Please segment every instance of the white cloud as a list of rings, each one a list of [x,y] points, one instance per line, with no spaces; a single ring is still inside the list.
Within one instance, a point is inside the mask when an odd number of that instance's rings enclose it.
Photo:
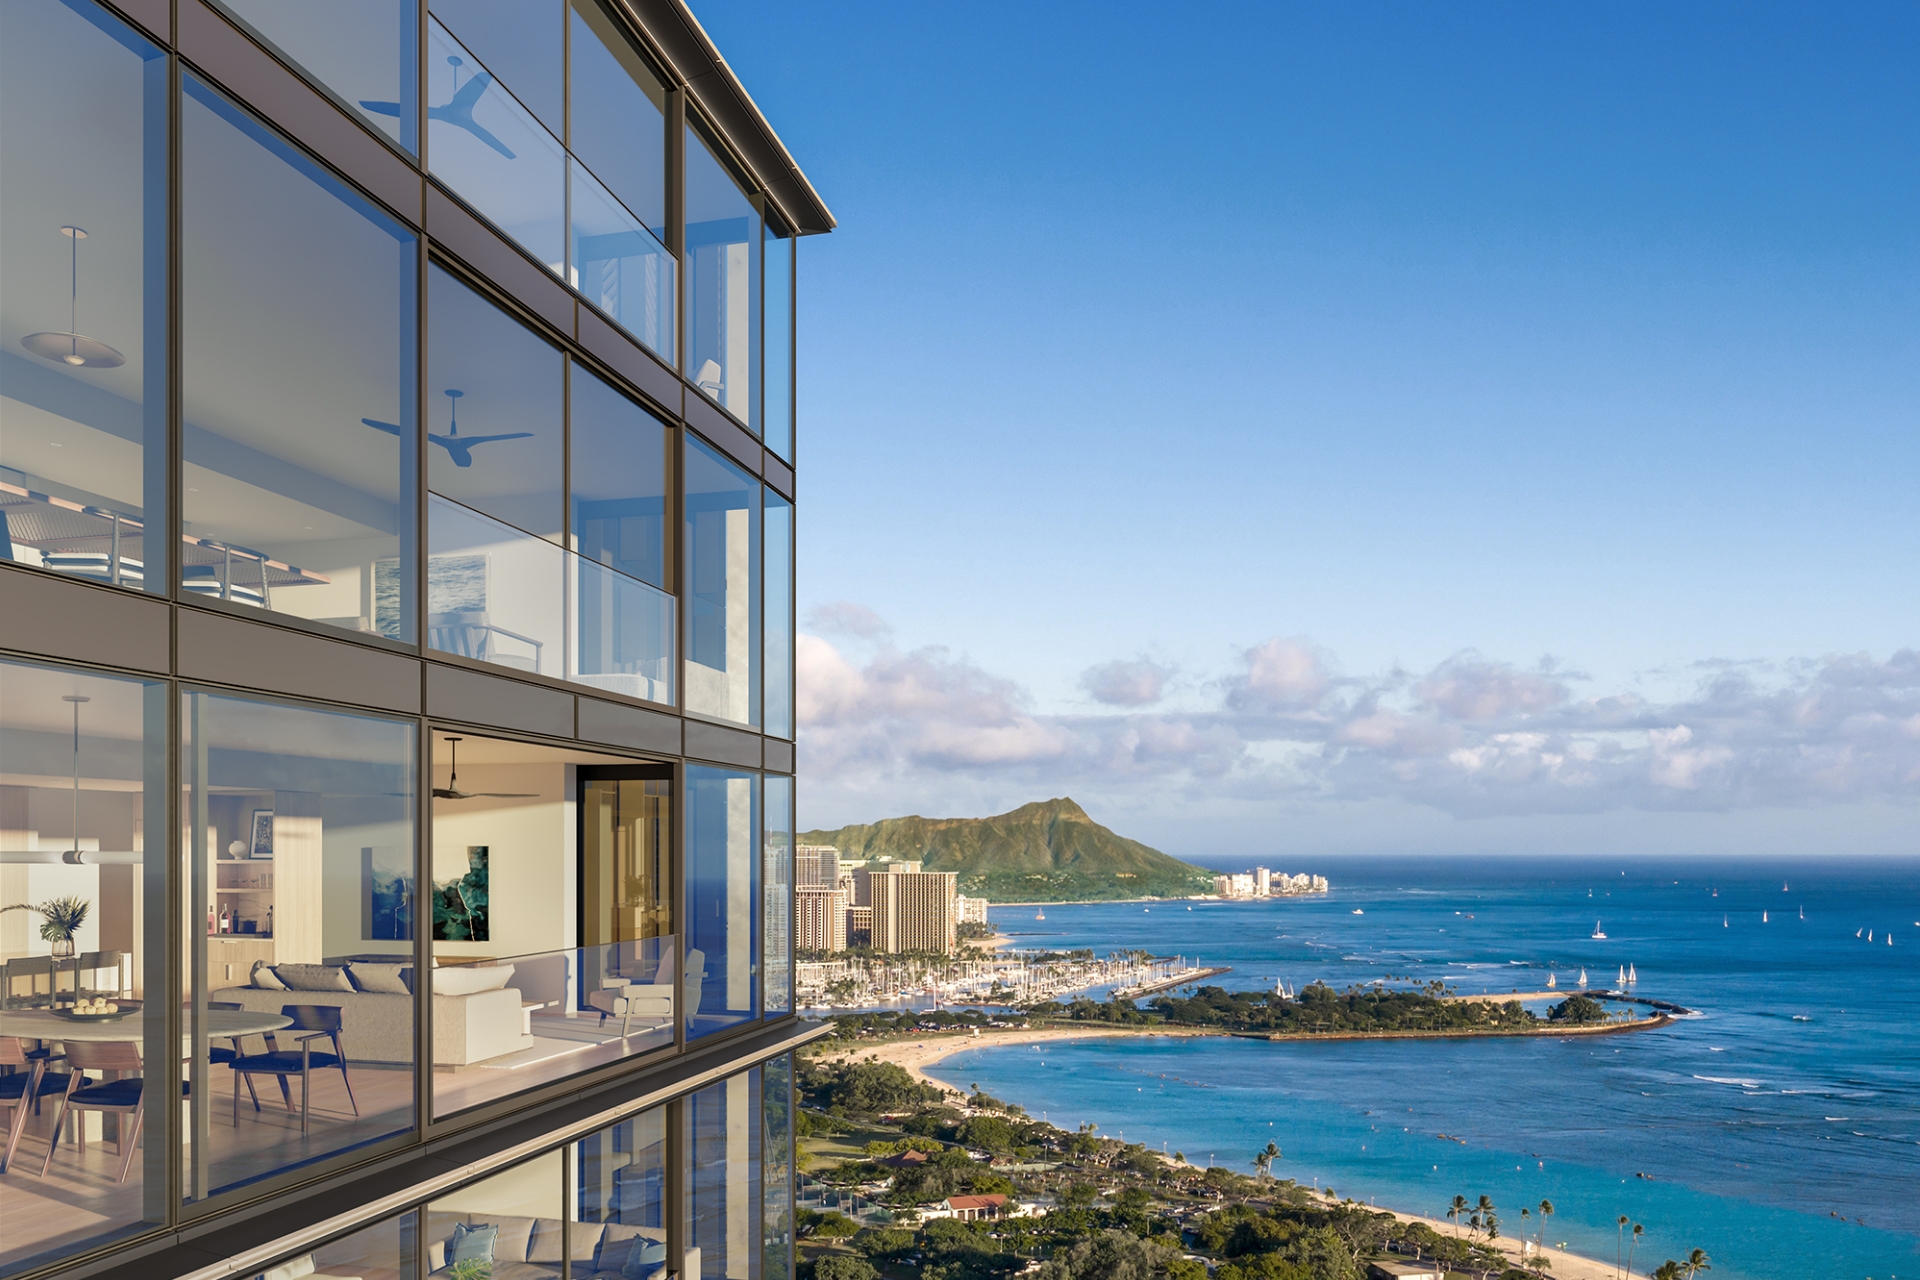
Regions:
[[[1023,688],[939,647],[900,652],[883,641],[858,660],[818,634],[799,639],[801,753],[812,786],[831,793],[898,797],[911,809],[925,796],[966,793],[985,805],[1065,792],[1164,809],[1231,801],[1392,801],[1463,817],[1685,810],[1700,812],[1920,799],[1920,652],[1904,649],[1883,662],[1857,653],[1768,667],[1718,662],[1697,664],[1702,683],[1686,698],[1662,704],[1625,690],[1576,699],[1549,668],[1529,672],[1467,651],[1421,675],[1337,676],[1333,657],[1302,638],[1273,638],[1242,651],[1242,668],[1217,682],[1214,707],[1176,712],[1151,709],[1165,693],[1166,670],[1146,661],[1118,660],[1088,669],[1082,685],[1114,711],[1080,715],[1039,714]],[[875,618],[866,635],[887,634]]]
[[[1112,661],[1090,668],[1081,675],[1081,686],[1097,701],[1111,706],[1136,707],[1151,705],[1163,697],[1171,671],[1147,659]]]

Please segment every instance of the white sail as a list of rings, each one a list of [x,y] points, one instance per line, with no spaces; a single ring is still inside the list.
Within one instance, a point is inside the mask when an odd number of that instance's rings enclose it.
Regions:
[[[1627,979],[1628,984],[1632,985],[1637,983],[1637,975],[1631,963],[1628,968]]]
[[[1617,986],[1624,988],[1627,980],[1627,975],[1623,966],[1619,972],[1617,978]]]
[[[1588,978],[1586,972],[1583,967],[1580,971],[1578,979],[1578,986],[1583,989],[1587,987],[1588,983]]]
[[[1769,915],[1767,911],[1763,910],[1763,923],[1769,923]]]
[[[1553,989],[1557,987],[1556,979],[1554,974],[1550,972],[1546,985],[1548,989]]]

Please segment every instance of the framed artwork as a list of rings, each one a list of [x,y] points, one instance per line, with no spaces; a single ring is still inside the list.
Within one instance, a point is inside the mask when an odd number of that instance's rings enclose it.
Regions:
[[[251,834],[248,856],[252,859],[272,859],[274,855],[273,850],[273,822],[274,812],[270,809],[255,809],[251,815]]]

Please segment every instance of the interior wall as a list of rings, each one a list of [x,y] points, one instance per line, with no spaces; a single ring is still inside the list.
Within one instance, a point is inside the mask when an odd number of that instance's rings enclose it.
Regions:
[[[561,762],[494,765],[462,762],[459,771],[460,789],[469,792],[533,792],[527,799],[434,800],[431,868],[435,884],[458,879],[468,871],[468,846],[489,847],[489,939],[484,942],[436,942],[433,949],[439,955],[507,957],[576,946],[576,814],[568,779],[572,770]]]

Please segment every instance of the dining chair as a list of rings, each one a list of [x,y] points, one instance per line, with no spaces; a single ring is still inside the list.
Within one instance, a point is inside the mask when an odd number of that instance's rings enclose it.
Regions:
[[[27,1121],[27,1109],[31,1106],[38,1113],[40,1098],[47,1092],[66,1089],[70,1077],[63,1073],[50,1074],[45,1070],[49,1059],[45,1054],[31,1054],[20,1039],[0,1036],[0,1065],[9,1072],[0,1078],[0,1106],[8,1110],[8,1129],[4,1158],[0,1158],[0,1173],[4,1173],[12,1164]]]
[[[121,996],[125,990],[122,975],[123,953],[117,950],[82,953],[78,959],[77,972],[88,976],[88,981],[84,985],[76,983],[80,988],[78,994],[82,996]],[[113,986],[103,988],[98,986],[99,972],[110,969],[113,974]]]
[[[341,1042],[342,1016],[340,1007],[323,1005],[283,1005],[281,1015],[291,1019],[291,1025],[278,1032],[263,1033],[269,1050],[265,1054],[241,1055],[226,1064],[238,1075],[268,1074],[278,1078],[283,1095],[291,1111],[288,1078],[296,1074],[302,1079],[301,1125],[303,1134],[309,1129],[311,1072],[315,1069],[340,1069],[354,1115],[359,1115]],[[294,1031],[299,1050],[280,1050],[275,1035]],[[325,1039],[332,1044],[332,1052],[313,1052],[313,1041]],[[237,1127],[239,1112],[239,1093],[237,1080],[234,1095],[234,1114]],[[261,1109],[256,1092],[253,1099],[256,1112]]]
[[[53,959],[47,956],[8,959],[5,963],[4,974],[0,976],[0,994],[7,1008],[35,1007],[52,1003],[54,976]],[[48,980],[48,992],[43,997],[38,987],[42,977]],[[26,982],[26,993],[17,992],[16,983]]]
[[[120,1127],[117,1143],[121,1161],[116,1182],[124,1184],[139,1140],[144,1114],[144,1080],[136,1074],[95,1084],[85,1074],[89,1070],[137,1073],[143,1069],[137,1045],[131,1041],[98,1042],[71,1040],[66,1042],[67,1062],[73,1069],[56,1108],[47,1156],[40,1174],[44,1177],[50,1169],[52,1158],[59,1145],[64,1118],[68,1110],[105,1112],[130,1116]],[[76,1125],[77,1143],[83,1160],[86,1149],[86,1125]]]

